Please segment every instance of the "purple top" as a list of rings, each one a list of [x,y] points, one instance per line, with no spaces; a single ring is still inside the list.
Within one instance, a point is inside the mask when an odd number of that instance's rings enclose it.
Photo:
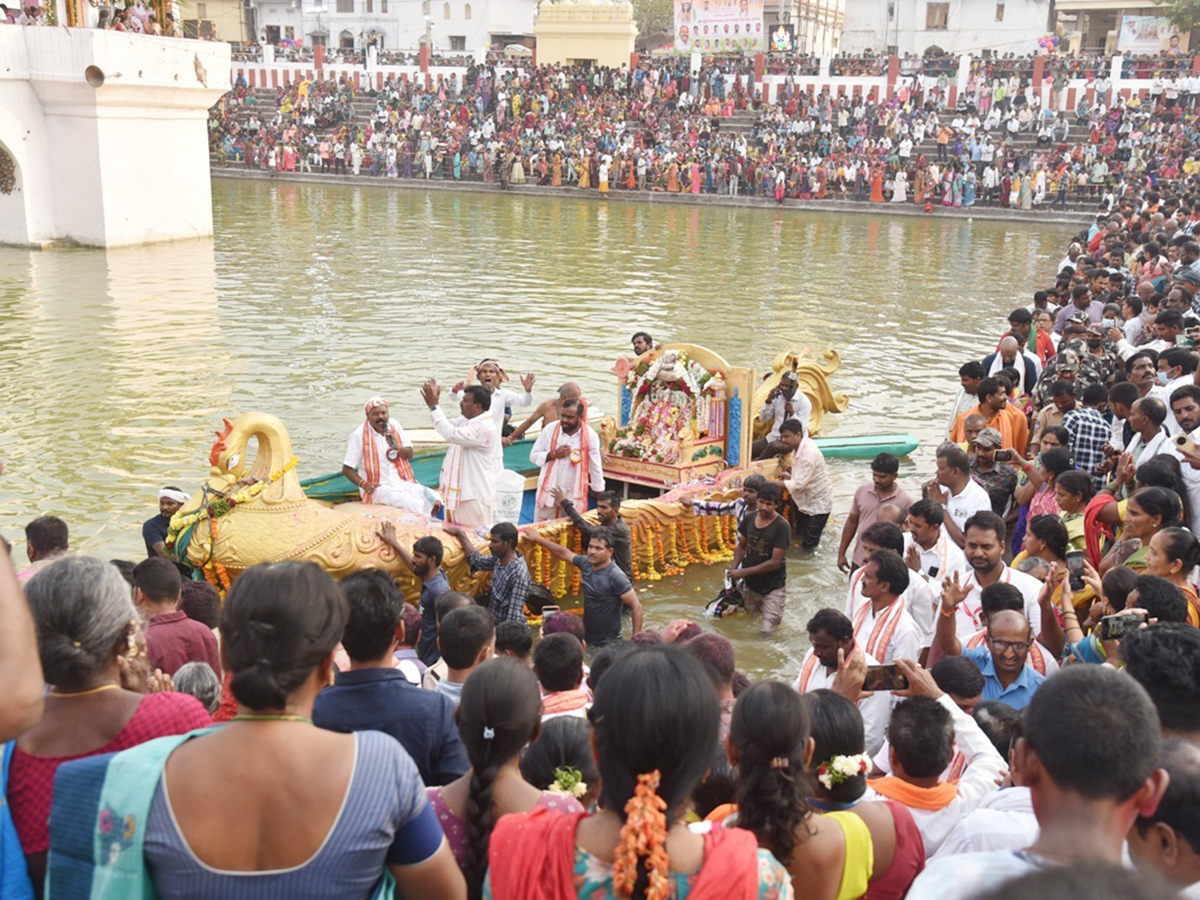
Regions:
[[[427,791],[428,797],[454,856],[460,867],[463,865],[467,840],[467,822],[454,813],[443,799],[441,787],[428,787]],[[535,807],[544,807],[557,813],[580,813],[585,811],[579,801],[571,797],[544,790]]]

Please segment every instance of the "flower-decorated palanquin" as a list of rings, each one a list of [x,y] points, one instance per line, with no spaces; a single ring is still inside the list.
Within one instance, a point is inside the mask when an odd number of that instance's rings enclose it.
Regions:
[[[778,355],[766,377],[761,382],[751,368],[732,366],[713,351],[690,344],[672,344],[652,350],[633,360],[623,357],[613,366],[619,382],[619,420],[607,416],[600,424],[606,478],[661,489],[713,477],[728,468],[749,465],[759,409],[785,370],[797,373],[801,389],[812,401],[811,431],[817,434],[824,411],[843,411],[848,401],[845,395],[834,395],[827,378],[841,364],[835,351],[826,351],[821,363],[791,351]]]

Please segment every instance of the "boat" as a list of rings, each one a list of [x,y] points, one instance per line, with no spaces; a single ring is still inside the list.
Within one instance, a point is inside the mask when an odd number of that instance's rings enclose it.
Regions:
[[[709,563],[730,559],[736,538],[734,517],[695,515],[680,497],[732,499],[740,494],[741,479],[753,471],[775,477],[783,460],[750,461],[750,446],[763,425],[754,414],[786,370],[795,372],[813,405],[812,430],[818,431],[824,413],[843,411],[849,398],[833,393],[827,378],[841,363],[833,350],[814,360],[805,353],[780,353],[764,379],[748,368],[732,366],[712,351],[686,343],[657,348],[634,360],[617,360],[619,417],[606,416],[598,424],[606,483],[622,493],[621,515],[633,534],[634,580],[656,580],[696,562]],[[300,480],[287,427],[268,412],[251,412],[225,422],[210,450],[210,477],[172,519],[166,543],[171,554],[224,592],[242,571],[256,563],[295,560],[315,561],[337,578],[370,566],[391,572],[408,598],[417,596],[420,584],[378,534],[383,519],[391,520],[402,544],[442,532],[439,519],[361,501],[355,487],[339,472]],[[559,598],[578,591],[579,571],[524,538],[521,544],[534,580]],[[508,510],[509,521],[532,522],[537,470],[529,462],[532,437],[503,448],[505,467],[524,478],[523,502]],[[445,540],[444,566],[453,588],[479,595],[486,590],[488,573],[470,573],[458,540]],[[411,460],[415,478],[425,485],[436,487],[444,450],[428,447]],[[580,533],[566,518],[535,524],[541,535],[580,552]],[[480,528],[474,544],[486,553],[486,533]],[[259,447],[252,463],[247,457],[252,440]]]
[[[814,442],[825,457],[844,459],[871,459],[880,453],[890,453],[898,457],[908,456],[919,447],[919,439],[911,433],[888,433],[882,434],[815,437]],[[418,458],[429,461],[437,460],[439,466],[445,451],[445,441],[432,429],[406,429],[404,434],[416,445]],[[522,465],[529,467],[528,449],[536,439],[537,431],[532,429],[527,437],[505,449],[505,467],[513,471],[522,471]],[[438,473],[435,469],[430,476],[431,482],[418,475],[418,481],[427,486],[436,487]],[[525,459],[515,453],[507,452],[520,447]]]
[[[825,457],[845,459],[872,459],[880,453],[889,453],[898,457],[908,456],[919,447],[919,441],[916,436],[908,433],[888,434],[817,438],[814,441]]]

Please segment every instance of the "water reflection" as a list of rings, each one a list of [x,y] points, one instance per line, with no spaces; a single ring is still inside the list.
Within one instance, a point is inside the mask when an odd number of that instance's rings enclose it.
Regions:
[[[0,455],[9,465],[0,482],[0,527],[19,546],[20,526],[41,511],[64,514],[79,551],[134,558],[141,553],[140,522],[153,513],[155,489],[167,482],[193,488],[207,473],[207,448],[220,417],[258,408],[280,415],[292,433],[303,476],[336,469],[365,397],[385,393],[399,419],[423,427],[429,422],[416,388],[430,374],[449,385],[485,355],[499,357],[511,374],[534,370],[543,396],[567,378],[581,381],[595,404],[615,409],[616,389],[610,367],[634,330],[709,346],[735,364],[764,366],[780,349],[837,347],[844,361],[834,386],[853,397],[847,413],[826,419],[828,434],[913,430],[927,443],[901,475],[910,488],[926,473],[958,365],[985,352],[1012,307],[1023,302],[1062,250],[1060,229],[999,223],[596,202],[578,200],[216,181],[213,186],[217,239],[109,251],[73,250],[42,253],[0,249],[0,381],[6,388],[0,415]],[[721,623],[739,642],[739,662],[752,673],[790,671],[804,643],[803,624],[813,608],[844,603],[844,581],[833,567],[838,532],[854,486],[867,475],[866,463],[833,462],[837,510],[816,559],[790,561],[789,612],[774,642],[762,643],[748,623]],[[716,593],[718,572],[696,570],[645,588],[651,625],[690,612]]]

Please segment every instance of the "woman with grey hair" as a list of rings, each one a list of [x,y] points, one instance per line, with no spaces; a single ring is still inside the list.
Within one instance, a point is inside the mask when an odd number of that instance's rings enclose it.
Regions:
[[[27,583],[26,594],[36,627],[38,651],[48,688],[41,721],[18,738],[10,760],[7,799],[37,896],[41,894],[48,846],[48,822],[55,773],[62,762],[122,750],[164,735],[180,734],[212,724],[209,714],[195,697],[169,691],[149,693],[151,683],[159,681],[149,675],[144,638],[127,583],[115,567],[103,560],[75,555],[55,561]]]
[[[177,670],[172,679],[176,691],[193,696],[212,714],[219,706],[221,695],[221,682],[212,667],[206,661],[193,661],[183,665]]]

